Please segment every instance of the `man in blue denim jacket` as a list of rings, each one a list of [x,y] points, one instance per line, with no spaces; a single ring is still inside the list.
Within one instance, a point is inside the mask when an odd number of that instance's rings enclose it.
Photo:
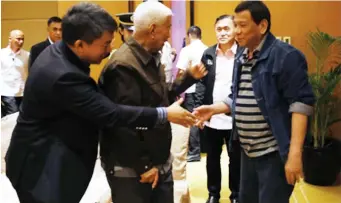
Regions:
[[[212,115],[222,113],[231,113],[234,120],[234,138],[239,139],[242,148],[241,160],[240,203],[288,203],[295,183],[302,177],[302,151],[308,124],[308,118],[313,112],[313,107],[315,100],[312,88],[308,81],[306,58],[301,52],[290,45],[276,39],[270,32],[271,23],[269,10],[262,1],[244,1],[235,8],[236,39],[240,46],[245,47],[236,57],[231,95],[222,102],[204,106],[195,109],[195,113],[200,116],[202,120],[208,120]]]

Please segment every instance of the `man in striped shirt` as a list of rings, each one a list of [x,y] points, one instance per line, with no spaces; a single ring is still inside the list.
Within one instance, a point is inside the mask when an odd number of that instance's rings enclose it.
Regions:
[[[307,130],[308,118],[312,113],[315,100],[311,86],[308,81],[307,70],[307,63],[303,54],[298,50],[286,43],[277,40],[270,32],[271,23],[270,18],[270,13],[266,5],[260,1],[244,1],[235,8],[236,39],[240,46],[245,47],[244,51],[237,53],[234,70],[232,93],[222,102],[196,108],[194,113],[201,117],[201,120],[208,120],[212,115],[222,113],[231,113],[234,120],[234,137],[239,139],[243,149],[241,153],[241,178],[239,196],[240,203],[288,203],[295,183],[302,177],[302,150]]]

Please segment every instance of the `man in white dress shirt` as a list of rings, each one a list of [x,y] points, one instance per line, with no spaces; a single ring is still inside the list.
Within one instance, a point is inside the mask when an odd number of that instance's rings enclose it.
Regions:
[[[185,47],[180,51],[179,58],[177,64],[177,68],[179,69],[178,76],[180,78],[187,68],[200,63],[203,54],[207,47],[201,40],[201,29],[197,26],[191,26],[188,30],[187,34],[189,45]],[[198,127],[193,126],[190,130],[189,141],[188,153],[187,160],[190,162],[196,161],[200,161],[200,138],[199,131]],[[195,93],[196,89],[196,85],[194,84],[185,91],[185,97],[184,106],[188,111],[192,112],[194,107],[195,107],[196,101]]]
[[[29,52],[22,49],[24,42],[24,33],[20,30],[11,30],[9,38],[9,45],[5,48],[1,49],[0,53],[1,67],[1,102],[2,108],[1,117],[14,113],[19,111],[19,107],[21,103],[23,95],[24,87],[27,76],[28,66]]]

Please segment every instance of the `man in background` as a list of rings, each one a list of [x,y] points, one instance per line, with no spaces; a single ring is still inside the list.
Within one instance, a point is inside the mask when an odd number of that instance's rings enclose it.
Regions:
[[[12,30],[9,35],[9,45],[5,48],[1,49],[0,55],[1,65],[1,117],[18,112],[22,100],[24,89],[25,84],[27,76],[28,66],[29,52],[22,49],[24,42],[24,33],[20,30]]]
[[[57,17],[58,16],[54,16],[50,18],[49,17],[47,24],[48,27],[47,28],[48,36],[46,40],[38,43],[32,46],[30,52],[29,68],[31,67],[33,63],[39,55],[45,48],[59,40],[61,40],[62,35],[61,18]]]
[[[202,37],[201,30],[198,26],[191,26],[187,32],[187,37],[189,44],[181,50],[179,55],[179,59],[177,63],[178,73],[178,77],[182,77],[188,68],[194,65],[200,64],[202,56],[207,47],[201,40]],[[198,127],[194,126],[190,128],[189,141],[188,154],[187,159],[189,162],[200,161],[200,138],[199,131]],[[188,111],[192,112],[194,107],[196,102],[197,103],[195,95],[196,89],[196,84],[194,84],[185,91],[185,95],[184,106]]]
[[[121,40],[123,43],[126,42],[133,33],[134,29],[134,25],[132,19],[133,13],[120,13],[122,14],[117,14],[116,17],[118,17],[119,24],[118,29],[118,31],[121,37]],[[109,58],[111,58],[112,54],[118,49],[113,49],[110,54]],[[114,43],[114,40],[113,41]]]
[[[196,92],[197,101],[196,106],[204,104],[210,104],[219,102],[229,95],[232,83],[232,79],[235,55],[237,51],[238,46],[235,40],[233,16],[229,15],[220,15],[216,20],[214,25],[216,37],[218,43],[212,46],[205,51],[203,55],[202,60],[208,70],[207,76],[198,82]],[[207,152],[207,160],[206,164],[207,174],[207,186],[209,193],[209,197],[206,203],[218,203],[220,198],[221,184],[221,159],[222,147],[224,143],[228,144],[231,138],[232,120],[231,116],[223,114],[215,115],[207,122],[206,121],[204,130]],[[227,151],[229,158],[229,187],[231,192],[230,199],[231,203],[238,203],[240,172],[240,150],[239,143],[235,141],[233,149],[227,147]]]
[[[173,67],[173,63],[176,59],[177,53],[176,55],[176,50],[173,48],[169,42],[170,41],[166,41],[164,44],[160,53],[161,53],[161,63],[163,64],[165,73],[165,79],[168,86],[170,86],[173,81],[173,72],[172,74]]]

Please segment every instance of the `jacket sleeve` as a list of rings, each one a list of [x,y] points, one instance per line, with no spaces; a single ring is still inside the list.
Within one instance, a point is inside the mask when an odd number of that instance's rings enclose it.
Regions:
[[[200,79],[196,85],[195,98],[195,107],[198,107],[204,104],[204,99],[206,90],[207,82],[209,74],[206,75],[206,76]],[[205,60],[206,50],[203,54],[202,59],[201,57],[201,62],[207,67]]]
[[[307,68],[307,63],[305,57],[297,50],[296,50],[289,53],[284,57],[280,67],[280,72],[278,76],[278,83],[279,90],[290,105],[289,112],[295,112],[304,114],[310,116],[313,112],[313,106],[315,102],[315,97],[311,86],[308,79]]]
[[[38,52],[37,47],[33,46],[32,46],[30,52],[29,61],[28,72],[30,72],[30,69],[33,63],[37,57],[39,53]]]
[[[110,92],[107,97],[100,93],[95,86],[93,79],[87,76],[82,75],[78,73],[67,73],[58,79],[54,84],[52,93],[54,93],[53,98],[63,107],[70,111],[71,111],[85,119],[91,120],[101,127],[105,127],[112,128],[117,126],[142,127],[154,127],[158,117],[158,111],[154,108],[129,106],[123,105],[118,105],[112,102],[109,98],[114,98],[115,92]],[[125,88],[129,88],[129,85],[134,83],[134,79],[125,80],[127,78],[120,78],[125,81],[120,83],[115,81],[121,79],[118,77],[114,77],[109,79],[113,81],[108,81],[109,90],[115,90],[120,89],[125,91]],[[118,88],[115,84],[127,84],[127,87],[123,87]],[[121,99],[123,101],[129,98],[124,94]],[[134,104],[132,101],[130,104]]]
[[[186,71],[183,77],[179,78],[176,79],[171,86],[171,87],[168,94],[169,99],[170,103],[173,103],[176,99],[177,95],[178,96],[191,86],[197,82],[197,80],[191,76],[189,72],[187,71]]]

